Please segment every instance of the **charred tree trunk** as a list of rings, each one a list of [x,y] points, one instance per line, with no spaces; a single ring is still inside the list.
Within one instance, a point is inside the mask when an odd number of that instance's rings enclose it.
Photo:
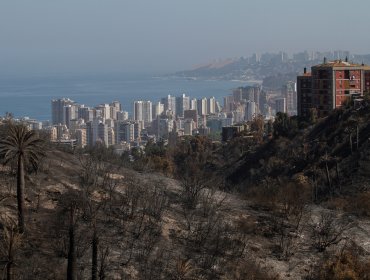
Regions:
[[[338,159],[336,159],[336,170],[337,184],[338,185],[340,190],[341,190],[340,178],[339,177],[339,172]]]
[[[6,268],[6,272],[7,278],[5,279],[10,280],[12,279],[12,261],[8,261]]]
[[[68,259],[67,276],[67,280],[76,280],[76,260],[75,231],[75,225],[74,220],[75,210],[73,206],[72,206],[70,210],[70,214],[69,235],[69,244]]]
[[[325,163],[326,175],[329,189],[331,190],[331,184],[332,186],[331,182],[331,178],[329,169],[327,161]]]
[[[97,280],[98,272],[98,248],[99,240],[97,234],[96,226],[94,226],[94,229],[92,243],[92,280]]]
[[[356,150],[360,149],[359,148],[359,127],[357,124],[356,129]]]

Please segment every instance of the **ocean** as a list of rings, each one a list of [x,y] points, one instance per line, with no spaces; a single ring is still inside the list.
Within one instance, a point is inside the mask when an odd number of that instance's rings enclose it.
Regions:
[[[42,121],[51,120],[51,100],[65,97],[71,99],[79,104],[83,104],[92,107],[102,103],[109,103],[116,100],[121,102],[123,109],[131,114],[133,101],[138,100],[149,100],[155,102],[168,95],[180,96],[183,92],[193,98],[209,97],[213,96],[222,104],[223,97],[232,93],[232,89],[241,86],[247,86],[248,82],[233,81],[198,80],[177,78],[168,78],[156,77],[145,75],[138,76],[116,75],[99,75],[101,76],[47,77],[21,78],[0,78],[0,116],[4,116],[6,112],[12,113],[16,118],[25,117],[29,117]]]

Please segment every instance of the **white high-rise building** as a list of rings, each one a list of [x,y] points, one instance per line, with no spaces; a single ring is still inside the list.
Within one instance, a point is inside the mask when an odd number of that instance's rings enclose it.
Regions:
[[[156,117],[159,116],[164,112],[164,104],[160,103],[162,102],[158,102],[152,105],[153,106],[152,113],[152,119],[158,118]]]
[[[109,119],[111,119],[111,112],[110,105],[108,104],[101,104],[96,107],[97,111],[100,110],[101,114],[101,116],[104,120]]]
[[[143,119],[143,101],[134,101],[133,112],[133,120],[140,121],[144,120]]]
[[[208,114],[215,114],[216,112],[216,101],[215,97],[210,97],[207,101],[207,110]]]
[[[113,101],[110,105],[110,115],[112,119],[116,120],[117,118],[117,113],[121,111],[121,105],[119,101]]]
[[[151,123],[152,121],[152,102],[150,101],[135,101],[134,104],[133,113],[134,111],[133,118],[135,121],[144,122],[145,125],[147,125]]]
[[[198,99],[194,98],[192,100],[191,98],[190,105],[190,110],[197,110],[197,100]]]
[[[129,116],[129,115],[127,111],[120,111],[118,112],[117,113],[117,120],[119,121],[123,121],[128,120]]]
[[[282,95],[285,99],[286,97],[286,112],[290,115],[296,115],[297,113],[297,96],[296,83],[291,81],[285,84],[282,89]]]
[[[287,109],[286,98],[280,98],[275,100],[275,107],[276,113],[280,112],[285,113],[287,112]]]
[[[164,111],[171,111],[174,116],[176,113],[176,98],[170,95],[169,95],[166,97],[161,99],[161,103],[164,104]]]
[[[256,116],[257,111],[256,104],[254,101],[249,101],[246,103],[245,112],[245,119],[248,121],[252,121]]]
[[[69,129],[71,121],[72,120],[74,120],[78,118],[78,105],[74,104],[70,105],[66,105],[64,108],[64,116],[65,124]]]
[[[93,120],[91,130],[92,128],[92,143],[90,144],[94,145],[98,142],[102,142],[104,145],[108,146],[109,141],[108,140],[108,127],[101,118],[97,118]]]
[[[150,101],[143,101],[143,108],[142,112],[143,116],[142,119],[144,122],[145,126],[150,125],[152,121],[152,102]]]
[[[198,115],[202,116],[203,115],[207,115],[207,98],[201,98],[203,99],[198,99],[197,102],[197,107]]]

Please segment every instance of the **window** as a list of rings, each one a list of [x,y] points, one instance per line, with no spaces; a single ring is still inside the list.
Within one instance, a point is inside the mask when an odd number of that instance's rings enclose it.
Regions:
[[[349,70],[345,70],[344,73],[344,79],[350,79],[350,71]]]

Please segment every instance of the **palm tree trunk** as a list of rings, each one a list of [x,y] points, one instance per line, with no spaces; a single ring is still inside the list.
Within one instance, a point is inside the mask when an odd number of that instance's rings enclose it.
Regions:
[[[24,225],[24,188],[25,184],[24,171],[24,163],[23,156],[21,153],[18,158],[18,164],[17,169],[18,167],[17,174],[17,193],[18,213],[18,223],[19,233],[23,233],[25,228]]]

